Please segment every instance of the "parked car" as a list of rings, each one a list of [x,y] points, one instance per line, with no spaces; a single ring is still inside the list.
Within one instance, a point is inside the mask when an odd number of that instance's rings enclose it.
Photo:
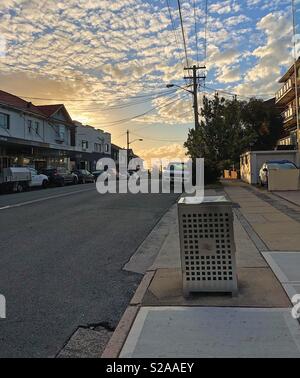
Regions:
[[[39,174],[34,168],[29,168],[29,170],[31,174],[31,180],[29,184],[30,187],[41,187],[45,188],[47,187],[49,183],[49,179],[47,175],[43,174]]]
[[[31,179],[31,174],[28,168],[24,167],[9,167],[3,169],[0,173],[0,192],[20,192],[28,190],[30,185]]]
[[[58,167],[59,168],[54,168],[44,169],[39,173],[45,174],[49,179],[49,183],[58,186],[63,186],[66,184],[78,184],[78,177],[76,174],[69,171],[67,169]]]
[[[279,161],[273,160],[275,161],[268,161],[263,164],[259,172],[259,181],[261,186],[269,185],[268,184],[268,178],[269,170],[271,169],[282,170],[293,169],[297,169],[297,167],[293,162],[286,160],[277,160]]]
[[[97,179],[101,174],[105,172],[105,170],[95,170],[97,171],[93,171],[92,174],[94,177],[96,181]]]
[[[92,173],[87,170],[83,169],[78,169],[80,170],[74,170],[73,173],[77,175],[78,179],[78,183],[82,184],[89,183],[94,183],[95,181],[95,177]]]
[[[182,185],[187,181],[191,180],[192,176],[192,171],[191,173],[188,169],[188,165],[186,163],[180,162],[170,162],[163,172],[162,177],[164,185],[170,184],[171,187],[175,185],[175,183],[182,183]]]
[[[92,173],[95,179],[96,182],[98,178],[98,177],[104,173],[106,173],[107,177],[109,177],[111,179],[115,178],[117,181],[119,177],[117,170],[113,168],[107,168],[109,169],[104,169],[93,171]]]

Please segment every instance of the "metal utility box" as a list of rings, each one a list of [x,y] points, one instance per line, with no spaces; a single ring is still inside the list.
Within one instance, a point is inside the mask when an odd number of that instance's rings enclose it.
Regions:
[[[183,276],[183,287],[184,295],[188,295],[191,292],[231,292],[234,296],[237,292],[236,258],[235,255],[236,250],[234,239],[232,203],[223,196],[217,196],[213,197],[205,197],[201,203],[201,198],[195,197],[185,197],[180,199],[178,203],[179,229],[182,270]]]

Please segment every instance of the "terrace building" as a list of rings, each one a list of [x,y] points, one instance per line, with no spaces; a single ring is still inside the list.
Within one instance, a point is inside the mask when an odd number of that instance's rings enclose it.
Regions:
[[[4,168],[12,166],[29,166],[37,169],[63,167],[69,169],[82,169],[95,170],[96,166],[97,160],[104,157],[111,157],[111,134],[90,126],[85,126],[78,122],[72,120],[67,110],[63,104],[37,106],[21,98],[6,92],[0,90],[0,171]]]
[[[71,118],[63,104],[46,106],[37,106],[18,97],[0,90],[0,170],[5,167],[12,166],[31,166],[37,169],[54,166],[60,166],[69,167],[69,152],[74,149],[75,143],[75,126]]]
[[[296,109],[298,108],[300,115],[300,57],[296,63],[297,84],[298,98],[296,102],[296,95],[295,74],[294,65],[290,67],[283,77],[278,81],[283,84],[281,88],[276,92],[275,98],[275,102],[276,106],[281,108],[281,114],[283,119],[284,127],[284,131],[282,136],[278,143],[280,145],[290,146],[292,148],[297,148],[297,145],[300,146],[300,134],[298,129],[297,131],[297,113]]]
[[[94,127],[88,125],[84,125],[80,122],[74,121],[76,128],[76,143],[75,150],[71,158],[71,164],[74,168],[79,169],[86,169],[92,171],[96,170],[96,165],[97,161],[101,158],[107,157],[111,157],[112,152],[111,141],[111,134],[103,131],[103,130],[94,128]]]

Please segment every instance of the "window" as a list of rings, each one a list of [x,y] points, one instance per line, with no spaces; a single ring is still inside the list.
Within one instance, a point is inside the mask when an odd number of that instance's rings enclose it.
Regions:
[[[105,144],[105,152],[109,152],[109,145],[107,144]]]
[[[10,118],[9,120],[9,115],[2,113],[0,113],[0,127],[1,127],[5,129],[9,129],[9,122]]]
[[[35,123],[35,131],[38,135],[39,133],[39,123],[37,120]]]
[[[95,143],[94,146],[94,151],[97,152],[102,152],[102,145],[98,143]]]
[[[82,148],[83,150],[87,150],[88,148],[88,141],[84,141],[83,139],[82,144]]]
[[[31,133],[32,129],[32,120],[27,120],[27,122],[28,132]]]
[[[29,169],[31,173],[31,175],[37,175],[37,171],[33,168],[29,168]]]
[[[59,131],[58,129],[59,135],[59,139],[63,141],[64,141],[65,137],[65,126],[63,125],[59,125]]]

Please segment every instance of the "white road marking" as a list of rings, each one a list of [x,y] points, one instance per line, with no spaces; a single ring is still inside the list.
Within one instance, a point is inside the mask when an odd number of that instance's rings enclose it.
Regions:
[[[85,192],[95,190],[93,187],[93,189],[89,188],[90,189],[85,189],[61,194],[50,196],[29,201],[19,203],[5,206],[4,207],[0,207],[0,211],[3,210],[19,207],[31,204],[42,202],[53,199],[67,196],[71,196],[69,195]]]

